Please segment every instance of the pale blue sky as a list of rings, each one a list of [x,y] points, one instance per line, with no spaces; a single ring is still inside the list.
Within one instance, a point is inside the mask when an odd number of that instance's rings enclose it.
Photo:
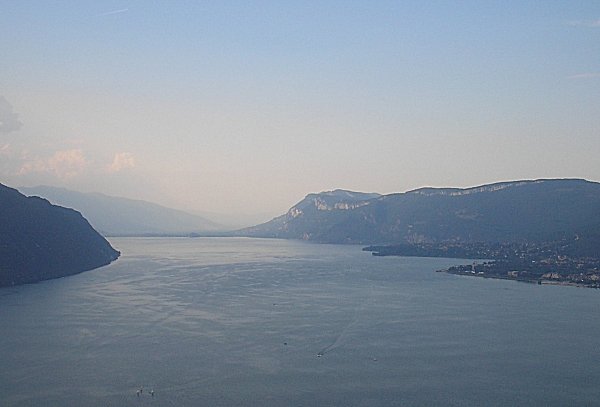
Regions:
[[[12,186],[46,184],[148,200],[178,208],[219,212],[279,214],[308,193],[337,188],[383,193],[398,192],[423,186],[470,186],[503,180],[548,177],[579,177],[600,181],[600,2],[596,1],[472,1],[296,1],[207,1],[0,1],[0,181]]]

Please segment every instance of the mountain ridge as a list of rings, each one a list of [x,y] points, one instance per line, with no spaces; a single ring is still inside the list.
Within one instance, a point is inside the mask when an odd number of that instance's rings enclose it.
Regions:
[[[40,196],[55,204],[72,208],[81,212],[88,221],[101,233],[106,236],[151,235],[186,234],[202,232],[212,232],[224,229],[222,226],[203,217],[167,207],[146,201],[112,196],[96,192],[84,193],[63,188],[43,186],[35,187],[20,187],[20,191],[27,195]]]
[[[550,181],[573,181],[594,182],[579,178],[561,178],[557,179],[547,178],[541,178],[543,179],[508,181],[503,181],[471,187],[463,188],[449,188],[423,187],[405,192],[408,193],[413,193],[425,195],[448,195],[452,196],[467,195],[472,193],[487,192],[491,192],[501,190],[507,188]]]
[[[299,239],[324,243],[385,244],[453,241],[458,242],[507,242],[555,240],[576,235],[592,235],[600,226],[600,183],[579,179],[543,179],[502,182],[467,188],[421,188],[407,192],[376,196],[363,201],[358,198],[343,208],[330,200],[327,210],[318,206],[319,199],[328,195],[310,194],[284,214],[265,223],[237,231],[241,236]]]

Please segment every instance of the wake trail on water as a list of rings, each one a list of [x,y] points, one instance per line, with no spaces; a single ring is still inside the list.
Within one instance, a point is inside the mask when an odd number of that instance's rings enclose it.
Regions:
[[[364,311],[366,304],[372,302],[373,292],[373,287],[371,284],[369,291],[369,295],[359,306],[354,309],[354,312],[350,322],[345,325],[331,343],[323,348],[317,353],[317,357],[320,357],[335,350],[341,346],[349,335],[349,333],[353,327],[359,324],[360,320],[359,316],[362,311]]]
[[[347,335],[350,328],[358,323],[358,319],[356,317],[344,327],[340,332],[334,339],[332,343],[320,350],[317,354],[318,356],[322,356],[328,353],[333,351],[343,344],[343,341]]]

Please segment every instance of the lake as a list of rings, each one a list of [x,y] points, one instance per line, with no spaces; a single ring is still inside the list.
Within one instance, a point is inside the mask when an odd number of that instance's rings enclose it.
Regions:
[[[542,406],[587,406],[600,404],[600,322],[600,290],[531,284],[450,275],[433,271],[466,262],[454,259],[375,257],[356,246],[318,245],[295,241],[233,238],[111,238],[112,245],[123,252],[121,258],[109,266],[70,277],[24,286],[0,289],[0,403],[4,406],[477,406],[537,405]]]

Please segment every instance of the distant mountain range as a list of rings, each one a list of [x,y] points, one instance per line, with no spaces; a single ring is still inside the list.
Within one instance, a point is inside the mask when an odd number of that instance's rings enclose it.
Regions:
[[[225,227],[200,216],[143,201],[109,196],[98,193],[83,193],[60,188],[44,186],[36,187],[20,187],[20,191],[29,196],[40,196],[57,205],[68,207],[80,211],[93,227],[105,236],[175,235],[212,232],[225,229]]]
[[[81,215],[74,210],[52,205],[42,198],[25,196],[16,190],[0,184],[0,286],[8,286],[45,280],[75,274],[105,265],[118,258],[119,254],[101,235],[97,233]]]
[[[326,243],[380,244],[457,242],[537,242],[564,239],[580,239],[580,244],[596,254],[600,253],[600,194],[600,183],[577,179],[545,179],[495,183],[472,188],[423,188],[407,192],[386,195],[368,194],[340,190],[311,194],[290,209],[287,213],[261,225],[239,230],[235,233],[242,236],[298,239]]]

